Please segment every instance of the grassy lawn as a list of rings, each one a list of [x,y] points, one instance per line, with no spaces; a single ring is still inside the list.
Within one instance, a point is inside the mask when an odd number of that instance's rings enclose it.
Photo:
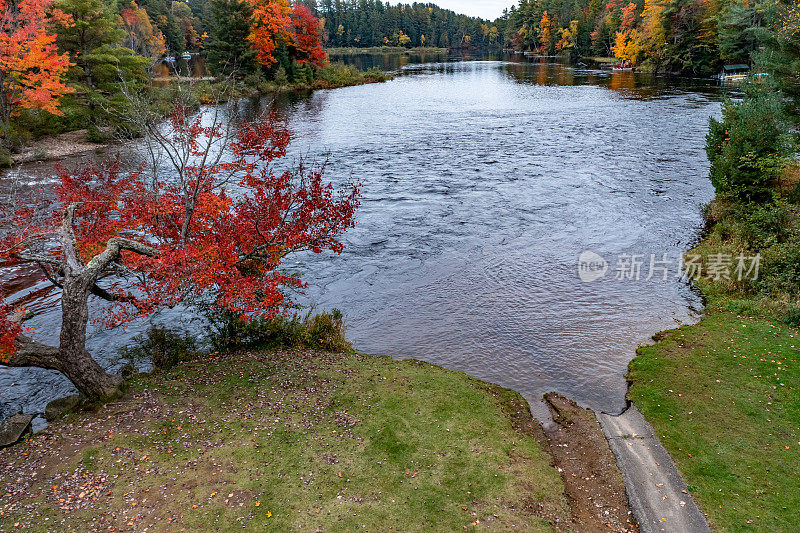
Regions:
[[[445,531],[484,528],[547,531],[556,520],[569,517],[562,481],[539,444],[525,432],[531,421],[524,400],[516,393],[425,363],[355,355],[302,352],[258,352],[183,364],[160,376],[140,376],[123,399],[93,412],[73,414],[22,444],[0,451],[0,486],[5,491],[0,506],[0,531],[22,526],[36,530],[178,530],[274,530],[379,531],[431,529]]]
[[[792,532],[800,529],[800,332],[780,322],[765,319],[747,318],[719,309],[711,309],[699,324],[670,331],[655,345],[641,348],[630,366],[629,379],[633,382],[628,395],[652,424],[664,445],[671,454],[694,496],[714,527],[721,531],[749,531]]]

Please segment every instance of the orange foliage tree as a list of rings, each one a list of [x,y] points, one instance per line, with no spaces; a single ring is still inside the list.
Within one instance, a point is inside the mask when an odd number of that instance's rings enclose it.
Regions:
[[[251,0],[253,7],[251,30],[249,38],[257,54],[257,59],[264,67],[269,67],[276,63],[275,50],[281,42],[287,43],[292,42],[292,33],[290,29],[292,24],[292,10],[286,0]]]
[[[164,54],[166,50],[165,38],[162,33],[158,28],[154,27],[150,18],[144,9],[139,7],[135,1],[132,1],[120,11],[121,23],[127,34],[125,43],[131,49],[138,54],[147,57],[155,58]]]
[[[22,109],[40,109],[58,115],[62,114],[59,110],[59,101],[62,96],[75,90],[62,82],[70,66],[68,53],[59,54],[55,43],[56,35],[48,33],[47,28],[50,23],[69,24],[71,20],[59,10],[52,8],[52,0],[0,0],[0,78],[0,121],[5,124]]]
[[[621,11],[619,28],[615,35],[615,42],[612,48],[615,57],[624,63],[634,65],[638,63],[638,59],[642,49],[641,38],[638,30],[634,28],[638,18],[636,13],[637,5],[631,1],[628,5],[623,7]]]
[[[546,55],[550,50],[550,48],[553,31],[555,24],[545,9],[536,31],[540,44],[539,52]]]

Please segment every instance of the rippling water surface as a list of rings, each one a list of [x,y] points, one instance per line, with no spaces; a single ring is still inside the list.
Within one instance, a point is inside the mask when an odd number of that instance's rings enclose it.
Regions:
[[[275,102],[288,119],[295,136],[290,156],[321,160],[330,155],[329,178],[339,182],[353,177],[363,183],[364,198],[355,229],[346,236],[343,255],[302,258],[286,266],[303,271],[309,286],[303,301],[319,308],[340,307],[346,314],[349,337],[360,352],[431,361],[520,391],[530,401],[536,414],[544,414],[538,400],[544,391],[559,391],[590,407],[611,412],[624,408],[625,369],[636,348],[655,332],[692,320],[701,304],[686,284],[676,279],[676,266],[672,264],[669,278],[646,281],[651,253],[674,260],[697,236],[701,226],[700,206],[712,198],[703,146],[708,117],[719,113],[719,94],[708,82],[670,80],[545,64],[463,61],[405,66],[402,76],[388,83],[325,91]],[[29,412],[40,411],[47,400],[70,392],[70,384],[52,372],[3,368],[0,372],[0,400],[6,412],[22,407]],[[43,339],[55,340],[58,315],[52,308],[57,296],[21,269],[0,272],[5,285],[16,279],[16,298],[25,295],[43,313],[35,320]],[[93,331],[89,348],[104,359],[145,326],[135,323],[123,331]],[[589,249],[607,258],[610,268],[603,279],[586,284],[578,278],[577,257]],[[641,280],[615,280],[618,254],[643,254]],[[48,166],[22,170],[28,180],[45,180]],[[198,328],[174,311],[163,319]],[[268,105],[265,101],[252,103],[255,113]]]

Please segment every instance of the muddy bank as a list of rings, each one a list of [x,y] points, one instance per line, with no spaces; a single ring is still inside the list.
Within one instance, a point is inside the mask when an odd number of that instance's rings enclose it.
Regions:
[[[548,393],[543,397],[551,413],[552,422],[546,422],[541,426],[547,449],[553,458],[554,464],[561,474],[572,513],[572,526],[575,530],[585,532],[637,532],[639,528],[635,524],[627,499],[625,485],[614,455],[611,450],[593,411],[579,407],[576,403],[554,393]]]

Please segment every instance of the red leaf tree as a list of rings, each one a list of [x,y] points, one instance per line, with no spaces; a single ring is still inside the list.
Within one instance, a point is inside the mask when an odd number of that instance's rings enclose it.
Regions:
[[[54,114],[61,114],[58,108],[60,97],[75,90],[62,83],[70,65],[67,53],[59,54],[55,43],[56,35],[47,32],[48,24],[57,22],[63,25],[71,24],[71,19],[60,11],[52,8],[52,0],[0,0],[0,78],[0,122],[4,124],[21,109],[41,109]]]
[[[288,46],[293,57],[301,64],[312,64],[323,67],[327,58],[323,48],[320,22],[306,5],[297,1],[290,8],[287,0],[250,0],[253,6],[250,39],[253,48],[256,52],[258,61],[266,67],[270,67],[277,62],[275,52],[279,45],[284,44]]]
[[[297,2],[293,5],[292,18],[292,24],[294,29],[293,40],[294,55],[298,63],[303,64],[310,63],[320,67],[324,65],[327,58],[327,55],[323,49],[321,33],[320,21],[312,14],[310,9],[303,3]]]
[[[0,261],[36,263],[50,282],[61,289],[62,324],[59,347],[40,344],[23,331],[24,310],[0,304],[0,365],[52,368],[65,374],[84,395],[94,400],[115,394],[121,378],[107,374],[86,350],[86,332],[92,297],[111,303],[102,318],[109,327],[153,313],[197,296],[213,300],[217,306],[246,316],[272,317],[289,303],[281,289],[302,286],[301,280],[278,270],[285,255],[300,251],[341,251],[340,235],[352,226],[360,188],[355,183],[338,192],[323,179],[324,167],[299,166],[276,174],[269,163],[284,156],[291,136],[283,123],[275,117],[231,129],[215,116],[191,115],[179,105],[166,125],[155,125],[149,130],[152,152],[168,162],[169,172],[155,160],[132,171],[122,171],[117,163],[75,172],[62,169],[56,193],[58,209],[36,215],[37,204],[16,201],[17,208],[4,210]]]

